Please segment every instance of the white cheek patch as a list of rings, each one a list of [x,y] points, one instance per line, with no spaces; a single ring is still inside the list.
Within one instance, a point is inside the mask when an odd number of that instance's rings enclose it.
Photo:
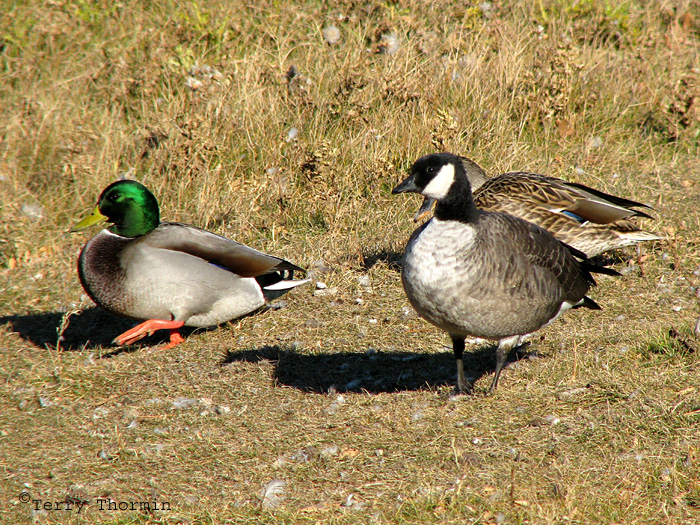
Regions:
[[[448,193],[454,181],[455,173],[455,168],[453,164],[449,163],[444,165],[426,186],[421,193],[426,196],[439,200],[445,197]]]

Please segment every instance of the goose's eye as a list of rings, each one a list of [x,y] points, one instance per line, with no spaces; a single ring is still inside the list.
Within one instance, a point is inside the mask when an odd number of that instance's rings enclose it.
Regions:
[[[426,170],[427,173],[431,175],[435,173],[436,169],[435,166],[428,166]]]

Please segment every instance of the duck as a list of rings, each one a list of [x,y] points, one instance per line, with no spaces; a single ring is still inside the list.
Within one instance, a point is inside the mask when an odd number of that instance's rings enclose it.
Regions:
[[[461,158],[451,153],[434,153],[419,158],[412,166],[410,175],[392,190],[393,194],[412,192],[436,200],[434,216],[415,230],[408,241],[403,255],[401,277],[404,290],[411,305],[422,318],[449,334],[457,367],[457,380],[454,394],[472,393],[472,385],[467,382],[464,374],[463,355],[467,336],[497,341],[495,374],[488,393],[495,391],[508,354],[527,337],[552,322],[567,310],[581,307],[597,310],[601,307],[586,294],[596,283],[592,274],[620,275],[614,270],[593,264],[578,250],[562,243],[542,227],[512,215],[478,209],[471,191],[470,181]]]
[[[256,311],[269,301],[308,281],[308,279],[294,279],[294,272],[305,273],[302,268],[285,260],[259,251],[232,240],[197,227],[175,222],[161,222],[158,200],[146,186],[134,180],[118,180],[103,190],[93,211],[70,229],[75,232],[106,221],[110,225],[93,237],[83,246],[78,259],[79,279],[87,295],[99,306],[115,314],[143,321],[114,339],[116,345],[129,345],[158,330],[170,330],[169,342],[164,348],[171,348],[185,341],[178,331],[184,326],[212,327]]]
[[[640,229],[633,221],[633,217],[653,218],[648,213],[634,208],[652,209],[648,205],[602,192],[581,184],[569,182],[556,178],[526,171],[509,172],[489,178],[477,163],[467,157],[458,157],[472,186],[473,197],[477,207],[485,210],[507,213],[521,218],[545,228],[561,241],[592,258],[607,252],[649,241],[662,240],[660,236]],[[436,200],[426,197],[413,220],[418,222],[429,214]]]

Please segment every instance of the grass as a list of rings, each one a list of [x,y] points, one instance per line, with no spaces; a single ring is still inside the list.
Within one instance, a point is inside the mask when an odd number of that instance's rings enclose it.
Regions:
[[[8,3],[0,21],[0,276],[0,521],[16,523],[205,524],[234,523],[692,523],[700,519],[700,384],[694,327],[698,314],[700,146],[700,11],[696,3],[566,1],[468,3],[354,2],[153,2],[62,1]],[[475,397],[447,400],[455,372],[447,337],[411,313],[400,285],[398,263],[419,200],[389,196],[416,157],[440,149],[470,155],[491,173],[528,168],[652,204],[656,220],[643,225],[666,239],[613,257],[622,278],[602,278],[593,295],[602,312],[572,312],[546,329],[506,369],[495,395],[484,397],[493,366],[493,347],[473,348],[464,367],[477,380]],[[262,312],[212,330],[191,332],[185,343],[165,353],[157,336],[134,348],[118,349],[109,342],[130,324],[95,308],[81,290],[75,269],[77,254],[87,235],[65,233],[93,205],[101,189],[119,176],[137,178],[157,193],[165,218],[196,224],[308,267],[336,294],[316,295],[310,285],[287,294],[284,308]],[[98,500],[170,502],[171,510],[99,510]],[[18,500],[23,490],[40,502],[88,502],[82,511],[46,510]],[[284,498],[263,506],[262,490],[273,480],[285,481]],[[325,43],[322,30],[332,24],[341,31],[338,44]]]

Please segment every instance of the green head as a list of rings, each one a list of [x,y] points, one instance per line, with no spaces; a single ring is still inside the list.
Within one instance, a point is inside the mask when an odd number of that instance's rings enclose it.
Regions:
[[[159,206],[156,198],[146,187],[136,181],[128,180],[121,180],[110,184],[101,194],[97,206],[90,215],[86,217],[73,227],[71,231],[77,231],[106,220],[113,224],[107,230],[122,236],[134,238],[143,235],[156,228],[159,224]]]

